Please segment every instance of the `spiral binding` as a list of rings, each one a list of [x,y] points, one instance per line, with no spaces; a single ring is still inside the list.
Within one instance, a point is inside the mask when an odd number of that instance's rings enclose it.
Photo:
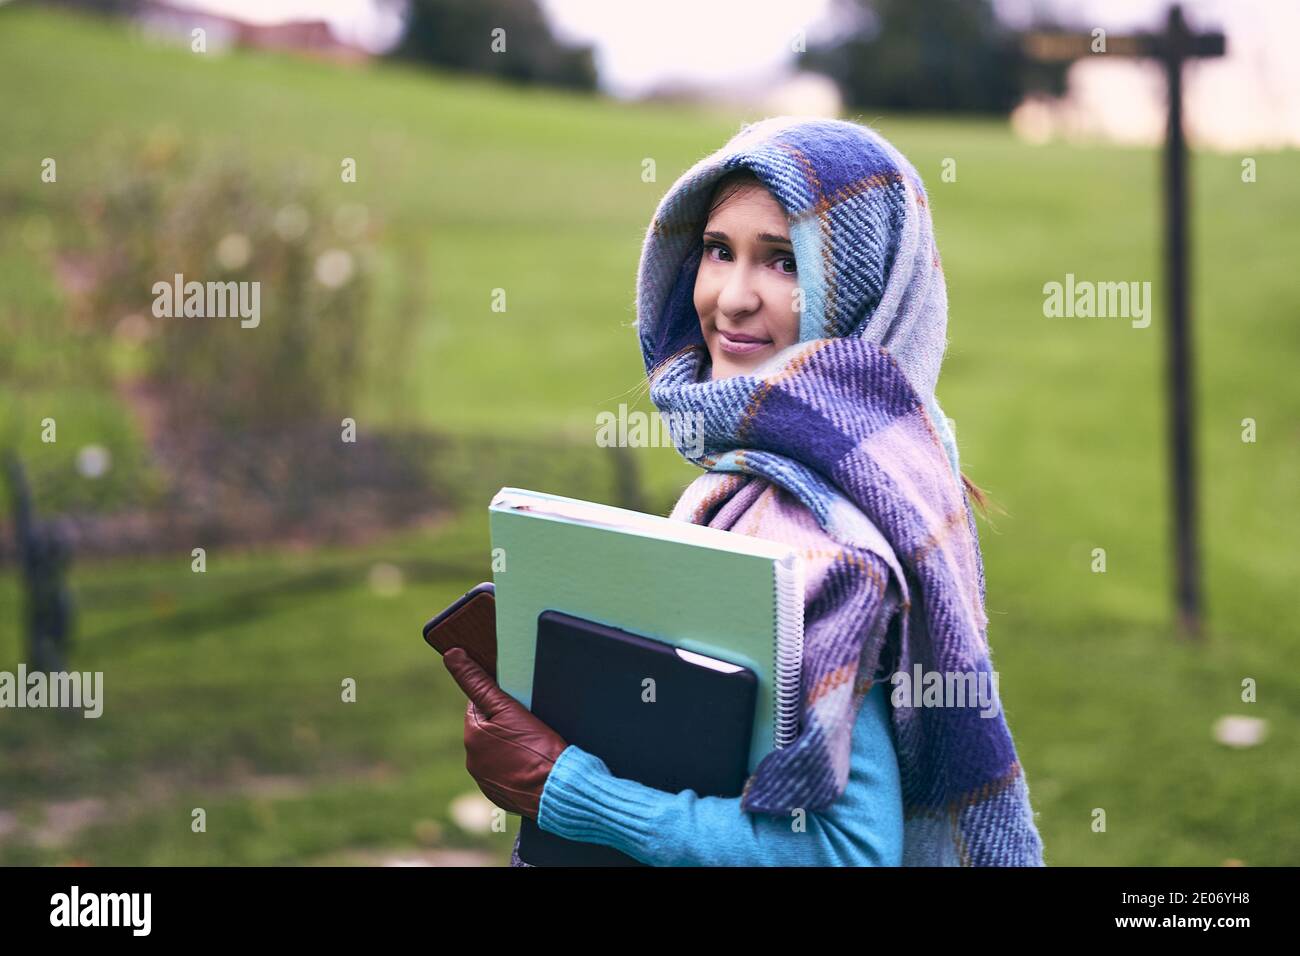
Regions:
[[[781,749],[791,744],[798,737],[800,721],[800,685],[804,637],[804,571],[801,558],[797,553],[791,552],[774,563],[777,632],[775,642],[775,683],[773,705],[773,720],[775,731],[775,749]]]

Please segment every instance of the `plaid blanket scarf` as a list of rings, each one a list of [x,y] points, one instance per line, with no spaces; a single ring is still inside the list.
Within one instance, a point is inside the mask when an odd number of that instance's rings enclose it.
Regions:
[[[806,608],[800,734],[793,744],[767,754],[745,786],[742,808],[772,814],[824,810],[843,790],[861,684],[889,673],[905,812],[904,865],[1044,865],[1028,788],[1000,703],[986,633],[984,572],[975,523],[962,483],[952,428],[933,394],[946,344],[947,295],[923,185],[912,164],[876,132],[848,121],[777,117],[746,126],[724,146],[686,171],[662,198],[646,235],[638,275],[636,324],[654,404],[665,417],[682,456],[707,470],[758,475],[794,493],[831,538],[870,556],[897,588],[901,609],[888,633],[876,622],[884,591],[828,587],[825,598]],[[752,170],[786,211],[803,295],[799,340],[747,374],[714,380],[692,296],[708,202],[717,179],[739,166]],[[976,686],[992,689],[994,709],[977,701]]]

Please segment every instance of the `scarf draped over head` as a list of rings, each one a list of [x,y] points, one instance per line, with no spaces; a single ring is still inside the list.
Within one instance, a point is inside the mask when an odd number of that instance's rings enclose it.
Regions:
[[[887,566],[901,603],[893,648],[884,645],[883,629],[869,625],[870,610],[837,630],[850,633],[851,653],[866,666],[888,662],[910,678],[918,671],[993,683],[986,635],[985,585],[974,515],[966,499],[951,425],[934,396],[946,342],[947,294],[922,179],[883,136],[851,121],[777,116],[744,127],[721,149],[690,167],[663,197],[649,226],[637,277],[637,333],[650,380],[650,397],[666,419],[681,454],[705,470],[756,475],[784,488],[810,510],[828,535],[848,547],[877,556]],[[1042,864],[1027,788],[999,701],[992,717],[973,698],[965,706],[920,707],[920,685],[909,706],[892,707],[905,809],[904,863]],[[713,186],[730,171],[744,168],[756,175],[786,211],[802,296],[798,340],[749,373],[714,380],[693,294]],[[825,769],[846,766],[854,705],[861,700],[848,695],[811,694],[809,674],[824,672],[831,655],[844,659],[844,632],[823,644],[807,622],[800,734],[792,744],[767,754],[747,783],[741,807],[750,812],[823,811],[840,791]]]

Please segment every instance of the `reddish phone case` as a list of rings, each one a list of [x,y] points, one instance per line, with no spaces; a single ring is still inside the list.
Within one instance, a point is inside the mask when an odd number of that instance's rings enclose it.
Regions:
[[[465,650],[473,660],[495,679],[497,654],[495,615],[494,584],[486,582],[476,586],[433,618],[424,626],[423,633],[426,642],[441,654],[455,646]]]

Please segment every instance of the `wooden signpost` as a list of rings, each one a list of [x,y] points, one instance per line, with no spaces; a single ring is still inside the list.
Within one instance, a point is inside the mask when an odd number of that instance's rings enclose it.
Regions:
[[[1182,66],[1188,59],[1222,56],[1227,48],[1223,33],[1194,33],[1188,28],[1179,5],[1169,8],[1164,32],[1114,37],[1065,33],[1030,33],[1023,39],[1027,55],[1043,61],[1069,61],[1099,55],[1155,58],[1163,64],[1167,80],[1168,104],[1164,164],[1165,273],[1167,288],[1167,385],[1169,394],[1170,454],[1174,563],[1176,570],[1175,595],[1180,633],[1198,639],[1202,630],[1197,541],[1195,468],[1188,295],[1186,145],[1183,127]]]

